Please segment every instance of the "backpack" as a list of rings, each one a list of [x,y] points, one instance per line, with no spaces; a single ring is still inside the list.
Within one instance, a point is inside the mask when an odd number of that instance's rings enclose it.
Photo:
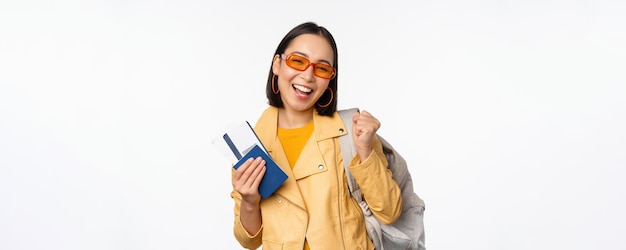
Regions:
[[[421,250],[425,250],[425,235],[423,222],[423,218],[425,207],[424,201],[414,192],[412,179],[407,167],[406,162],[400,154],[394,150],[392,146],[383,138],[377,134],[377,138],[381,141],[383,147],[383,151],[388,161],[388,167],[392,172],[392,178],[397,183],[401,190],[402,200],[402,212],[398,219],[392,224],[383,224],[372,214],[366,202],[362,198],[361,192],[354,178],[350,172],[348,166],[350,161],[356,152],[352,136],[352,117],[355,112],[359,112],[358,108],[352,108],[338,111],[349,134],[340,137],[340,143],[348,185],[353,198],[358,202],[363,211],[366,224],[367,232],[375,245],[377,250],[395,250],[400,249]]]

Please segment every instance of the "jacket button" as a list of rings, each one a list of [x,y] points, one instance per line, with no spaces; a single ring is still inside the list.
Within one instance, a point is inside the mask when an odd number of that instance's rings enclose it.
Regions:
[[[339,130],[340,133],[343,133],[344,131],[343,127],[342,129],[341,127]]]
[[[319,166],[318,164],[318,169],[321,170],[325,167],[324,166],[320,164]]]

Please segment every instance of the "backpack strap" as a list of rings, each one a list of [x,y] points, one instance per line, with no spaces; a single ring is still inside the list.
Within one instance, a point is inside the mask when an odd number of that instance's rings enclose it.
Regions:
[[[354,143],[351,135],[352,133],[352,118],[355,112],[359,112],[359,108],[352,108],[350,109],[339,110],[338,112],[347,130],[347,134],[339,137],[342,155],[344,164],[345,172],[348,182],[350,192],[354,198],[358,201],[362,200],[362,196],[359,188],[354,178],[349,170],[349,163],[352,159],[356,153],[354,151],[355,149],[353,143]]]
[[[363,212],[366,225],[366,230],[377,249],[384,250],[382,243],[382,230],[380,224],[372,213],[367,203],[363,198],[361,191],[357,183],[349,169],[349,164],[356,152],[352,135],[352,118],[355,112],[360,112],[358,108],[347,109],[339,110],[338,112],[347,130],[347,134],[339,137],[341,150],[344,164],[345,174],[347,179],[349,190],[353,198],[357,201]]]
[[[352,118],[355,112],[360,112],[358,108],[351,108],[349,109],[339,110],[338,112],[343,121],[345,128],[346,126],[347,134],[339,137],[343,161],[344,165],[345,173],[347,179],[349,190],[353,198],[357,201],[363,212],[367,216],[372,215],[368,205],[364,200],[360,189],[354,177],[351,173],[349,169],[349,164],[353,158],[356,154],[356,151],[354,143],[354,139],[352,137]]]

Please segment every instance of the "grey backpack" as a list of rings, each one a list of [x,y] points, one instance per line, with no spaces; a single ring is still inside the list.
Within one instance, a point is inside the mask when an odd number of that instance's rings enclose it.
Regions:
[[[365,218],[367,230],[368,234],[374,243],[377,250],[396,250],[400,249],[415,250],[425,250],[425,236],[423,218],[425,207],[424,201],[414,192],[412,179],[407,167],[406,162],[398,152],[396,152],[390,144],[378,134],[376,135],[383,145],[383,151],[388,161],[388,167],[392,172],[393,178],[401,189],[402,197],[402,212],[399,218],[393,224],[383,224],[372,214],[366,202],[362,199],[362,195],[359,187],[349,170],[348,166],[355,153],[354,143],[352,137],[352,117],[355,112],[359,112],[358,108],[338,110],[349,134],[340,137],[341,150],[344,161],[344,165],[350,191],[353,197],[359,204],[363,211]]]

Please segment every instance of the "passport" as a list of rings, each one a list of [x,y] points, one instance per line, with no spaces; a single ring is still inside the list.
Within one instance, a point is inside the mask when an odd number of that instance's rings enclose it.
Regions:
[[[263,199],[265,199],[275,192],[286,180],[288,177],[281,167],[272,159],[249,123],[246,121],[234,125],[228,128],[225,133],[213,139],[213,145],[223,152],[224,156],[231,160],[234,169],[238,169],[242,164],[250,158],[255,158],[260,157],[265,160],[266,170],[259,186],[259,192]]]
[[[260,183],[259,188],[259,192],[263,199],[268,197],[277,190],[288,177],[284,172],[273,160],[266,152],[259,147],[259,145],[254,145],[252,149],[246,154],[234,165],[234,169],[238,169],[247,159],[261,157],[265,162],[266,167],[266,171]]]

